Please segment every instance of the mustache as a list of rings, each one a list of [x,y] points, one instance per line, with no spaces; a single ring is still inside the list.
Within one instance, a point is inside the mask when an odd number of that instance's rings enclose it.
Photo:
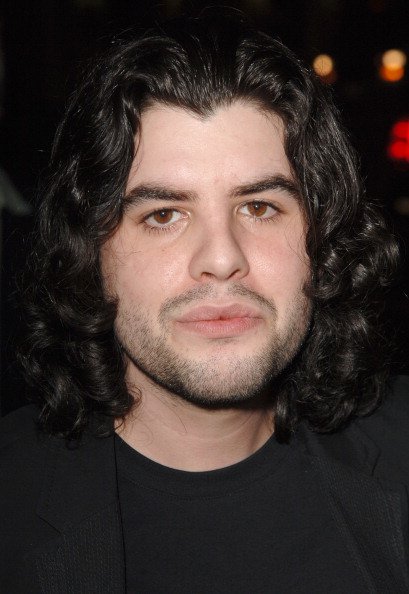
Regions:
[[[248,300],[259,305],[262,309],[266,309],[275,316],[277,312],[275,304],[272,300],[267,299],[258,293],[242,285],[236,283],[231,285],[221,294],[217,287],[213,285],[204,285],[191,289],[176,297],[167,299],[163,304],[160,310],[159,318],[164,322],[168,315],[172,313],[179,308],[206,299],[216,299],[222,296],[244,297]]]

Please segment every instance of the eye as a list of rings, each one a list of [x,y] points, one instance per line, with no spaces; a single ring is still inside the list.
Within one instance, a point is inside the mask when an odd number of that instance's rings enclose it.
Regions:
[[[177,222],[184,217],[182,213],[174,209],[169,209],[165,208],[153,212],[144,219],[145,224],[153,228],[164,228],[168,227]]]
[[[254,201],[243,204],[240,208],[239,211],[243,214],[257,220],[266,220],[270,219],[276,215],[278,211],[274,206],[266,202],[258,201]]]

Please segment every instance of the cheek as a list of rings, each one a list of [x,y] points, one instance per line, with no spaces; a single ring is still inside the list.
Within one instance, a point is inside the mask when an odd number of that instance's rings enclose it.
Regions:
[[[188,268],[187,250],[183,250],[167,249],[163,248],[158,250],[150,251],[145,253],[141,251],[130,264],[131,274],[132,276],[140,279],[140,282],[143,287],[155,287],[155,290],[169,292],[173,286],[179,285],[186,276],[186,271]]]
[[[304,237],[300,235],[290,238],[285,234],[277,234],[271,236],[268,241],[259,241],[250,246],[248,252],[250,254],[252,275],[256,282],[264,284],[266,289],[270,288],[272,292],[272,297],[276,299],[281,295],[288,299],[291,293],[299,290],[308,278],[309,272],[309,264],[304,245]]]
[[[146,252],[140,249],[122,258],[122,263],[116,270],[116,281],[118,294],[124,300],[146,305],[150,310],[155,309],[155,303],[159,307],[165,299],[178,295],[184,288],[186,281],[186,273],[187,265],[186,256],[164,249]]]

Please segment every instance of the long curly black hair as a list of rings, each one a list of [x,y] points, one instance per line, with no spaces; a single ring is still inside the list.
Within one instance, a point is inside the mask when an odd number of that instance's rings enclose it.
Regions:
[[[19,355],[41,411],[40,422],[46,432],[72,438],[80,436],[91,416],[98,418],[100,433],[112,431],[113,418],[124,417],[135,402],[126,389],[124,360],[113,330],[117,307],[104,296],[99,261],[100,248],[120,223],[124,206],[124,191],[133,158],[141,113],[154,102],[177,106],[202,115],[238,100],[249,101],[281,117],[286,127],[285,150],[301,189],[307,225],[307,251],[311,261],[313,320],[309,336],[294,364],[281,376],[274,399],[275,433],[278,441],[287,441],[300,419],[306,419],[314,431],[332,432],[356,415],[364,415],[374,409],[381,399],[386,379],[388,344],[379,324],[383,293],[398,260],[397,244],[386,229],[381,213],[363,194],[354,154],[338,121],[338,116],[327,91],[285,46],[251,27],[239,16],[217,17],[212,12],[135,38],[128,32],[88,69],[69,106],[56,135],[48,177],[40,206],[34,246],[29,264],[31,279],[24,292],[28,334]]]

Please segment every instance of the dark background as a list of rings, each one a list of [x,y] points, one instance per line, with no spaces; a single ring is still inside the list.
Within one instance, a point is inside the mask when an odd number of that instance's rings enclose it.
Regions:
[[[409,162],[394,163],[387,158],[387,148],[391,126],[400,118],[409,118],[409,63],[403,80],[387,84],[378,77],[378,66],[381,53],[389,48],[398,48],[409,54],[409,0],[242,0],[210,4],[230,4],[249,14],[260,28],[280,38],[309,64],[318,53],[328,53],[335,59],[337,80],[332,84],[336,100],[354,145],[359,152],[368,193],[381,201],[402,241],[404,260],[401,275],[386,304],[387,313],[398,335],[399,350],[394,357],[396,367],[408,367],[409,297],[409,267],[407,254],[409,243]],[[2,109],[0,124],[0,164],[34,212],[38,179],[47,162],[54,132],[83,61],[108,44],[109,37],[129,27],[145,29],[164,18],[183,12],[196,11],[210,2],[174,0],[164,0],[160,3],[140,0],[14,0],[4,4],[0,10],[1,42],[4,73],[1,91]],[[23,403],[23,385],[14,362],[14,344],[19,332],[19,312],[15,305],[15,277],[24,266],[27,237],[32,227],[32,216],[18,216],[2,209],[1,291],[2,383],[2,414]]]

